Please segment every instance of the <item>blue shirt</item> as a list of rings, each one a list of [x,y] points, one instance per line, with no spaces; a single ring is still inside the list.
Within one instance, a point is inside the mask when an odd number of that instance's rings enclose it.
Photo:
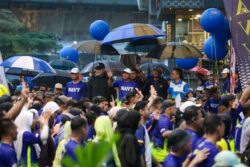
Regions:
[[[218,113],[218,107],[221,102],[221,98],[218,99],[210,98],[205,105],[205,107],[204,107],[207,112],[216,113]]]
[[[192,130],[187,128],[185,131],[191,136],[191,147],[192,151],[194,151],[197,145],[197,141],[199,140],[199,137],[196,132]]]
[[[222,89],[222,93],[225,94],[230,92],[230,80],[228,77],[226,80],[224,80]]]
[[[88,127],[88,133],[86,138],[87,142],[89,140],[93,140],[95,136],[95,131],[92,125],[89,124]]]
[[[137,83],[133,81],[129,81],[127,82],[123,80],[118,80],[113,83],[113,87],[118,88],[119,92],[119,99],[121,99],[127,95],[127,93],[132,92],[135,88],[139,88],[138,87]]]
[[[163,148],[164,146],[164,139],[162,135],[165,132],[169,130],[173,130],[173,124],[170,119],[167,115],[162,114],[160,117],[155,129],[154,134],[153,140],[154,146],[155,147]]]
[[[169,93],[171,98],[174,99],[176,98],[179,93],[182,99],[184,99],[186,94],[189,92],[189,87],[187,83],[181,80],[177,83],[175,81],[171,81],[170,84],[170,85],[168,89],[168,93]]]
[[[140,128],[136,130],[136,131],[135,135],[139,144],[141,148],[141,152],[144,157],[145,153],[145,132],[146,134],[145,129],[143,126],[140,126]]]
[[[0,167],[11,167],[17,164],[17,160],[16,153],[14,147],[8,144],[0,143]]]
[[[38,160],[39,157],[37,156],[35,148],[33,144],[37,144],[41,141],[40,139],[40,135],[38,133],[34,133],[26,131],[26,132],[23,133],[23,141],[21,156],[21,160],[20,158],[21,163],[27,164],[27,151],[29,146],[31,151],[30,159],[31,157],[31,161],[32,163],[36,163],[40,162]]]
[[[73,81],[69,82],[66,85],[64,94],[66,95],[64,96],[70,97],[75,100],[79,101],[82,97],[87,97],[87,83],[81,81],[78,83],[73,83]]]
[[[170,153],[169,153],[165,159],[163,165],[163,167],[182,167],[182,162],[180,158]]]
[[[196,166],[199,167],[212,167],[214,163],[214,159],[215,157],[219,152],[218,148],[212,143],[207,141],[204,141],[198,145],[196,150],[195,153],[198,154],[199,152],[200,151],[204,149],[205,148],[209,149],[209,154],[206,160],[202,161],[201,163]]]
[[[206,81],[204,84],[204,88],[206,89],[210,89],[218,85],[213,81]]]
[[[76,161],[76,156],[75,151],[77,147],[82,145],[83,147],[84,145],[84,143],[80,144],[79,144],[74,140],[70,139],[65,146],[65,152],[64,157],[65,157],[69,156],[72,160]]]

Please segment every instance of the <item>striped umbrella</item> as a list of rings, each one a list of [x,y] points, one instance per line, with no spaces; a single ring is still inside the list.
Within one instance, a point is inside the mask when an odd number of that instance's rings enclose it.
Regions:
[[[84,53],[90,54],[101,55],[99,54],[110,55],[119,55],[118,51],[111,45],[108,44],[104,45],[100,45],[102,44],[98,41],[94,40],[86,40],[88,41],[84,41],[72,46],[74,48]]]
[[[9,58],[4,61],[4,62],[0,64],[0,66],[4,66],[6,68],[14,68],[21,69],[29,71],[41,72],[46,73],[56,73],[54,69],[45,61],[34,57],[28,56],[16,56]]]
[[[176,58],[202,58],[203,56],[202,52],[192,45],[186,43],[176,42],[169,42],[169,43],[155,47],[146,57],[149,58],[163,59]]]
[[[150,24],[134,23],[130,23],[132,24],[127,24],[114,29],[106,35],[107,36],[103,39],[102,44],[112,43],[127,42],[133,39],[138,39],[146,37],[158,37],[166,35],[161,31],[161,30],[154,26]]]

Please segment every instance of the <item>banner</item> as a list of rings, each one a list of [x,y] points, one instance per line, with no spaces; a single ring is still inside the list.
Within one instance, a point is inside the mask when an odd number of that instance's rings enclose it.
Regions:
[[[229,22],[232,38],[232,42],[235,53],[236,58],[236,62],[238,69],[242,86],[243,90],[250,82],[250,0],[224,0],[224,4]]]
[[[235,52],[233,47],[231,48],[231,52],[230,67],[230,93],[234,93],[235,85],[235,69],[236,65],[235,58]]]
[[[4,85],[8,90],[8,92],[10,92],[8,86],[8,85],[5,74],[4,69],[1,65],[0,68],[0,84]],[[3,61],[1,52],[0,51],[0,65]]]

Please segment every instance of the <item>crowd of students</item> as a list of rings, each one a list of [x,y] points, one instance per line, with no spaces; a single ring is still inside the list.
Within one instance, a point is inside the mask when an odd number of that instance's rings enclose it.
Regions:
[[[154,68],[152,77],[144,78],[139,69],[123,69],[121,80],[114,80],[112,70],[105,71],[105,64],[99,63],[95,68],[95,74],[91,74],[87,83],[80,80],[79,68],[72,68],[71,73],[72,80],[63,87],[61,83],[56,84],[53,91],[44,86],[31,89],[23,81],[20,90],[16,90],[12,95],[1,95],[0,100],[0,167],[25,166],[63,166],[63,159],[68,156],[77,163],[78,159],[75,152],[76,148],[80,146],[84,149],[88,142],[105,142],[110,143],[115,133],[120,134],[120,139],[117,143],[113,143],[110,152],[106,157],[102,166],[113,167],[151,167],[155,166],[172,167],[221,167],[250,166],[250,101],[250,86],[241,93],[240,85],[236,85],[235,94],[229,94],[228,69],[223,70],[224,82],[221,89],[219,83],[215,81],[211,72],[207,77],[202,77],[200,86],[193,90],[183,79],[182,71],[177,68],[173,69],[170,83],[161,76],[162,72],[160,68]]]

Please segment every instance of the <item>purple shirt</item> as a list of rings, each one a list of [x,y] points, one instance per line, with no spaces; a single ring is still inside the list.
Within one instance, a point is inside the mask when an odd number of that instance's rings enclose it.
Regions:
[[[196,146],[197,146],[197,142],[199,139],[199,137],[196,132],[192,130],[187,128],[185,131],[191,136],[191,147],[192,151],[195,150]]]
[[[214,163],[214,159],[215,157],[219,152],[218,148],[212,143],[205,140],[206,141],[201,142],[196,148],[195,153],[196,153],[204,149],[205,148],[209,149],[209,154],[207,159],[203,161],[199,164],[198,163],[197,167],[212,167]]]
[[[38,159],[34,145],[34,144],[38,144],[41,140],[40,139],[40,135],[37,133],[32,133],[27,131],[23,133],[23,139],[21,157],[21,163],[27,164],[27,153],[28,147],[30,147],[31,153],[31,162],[33,163],[37,163],[39,162]]]
[[[80,144],[79,144],[74,140],[70,139],[65,146],[65,152],[64,157],[65,157],[69,156],[72,160],[76,161],[76,156],[75,151],[78,146],[84,146],[84,143]]]
[[[73,83],[73,81],[69,82],[66,85],[64,94],[66,95],[64,96],[70,97],[75,100],[79,101],[82,97],[87,97],[87,83],[81,81],[78,83]]]
[[[138,87],[137,83],[133,81],[129,81],[127,82],[123,80],[118,80],[113,83],[113,87],[114,87],[118,88],[119,92],[119,99],[121,99],[127,95],[127,93],[132,92],[135,88],[139,88]]]
[[[180,158],[170,153],[169,153],[165,159],[163,165],[163,167],[182,167],[182,162]]]
[[[156,128],[154,132],[153,143],[154,141],[154,147],[158,147],[163,148],[164,146],[164,139],[162,135],[165,132],[169,130],[173,130],[173,124],[170,119],[167,115],[162,114],[159,119],[158,124],[157,122]]]
[[[14,147],[8,144],[0,143],[0,167],[11,167],[17,164],[17,160],[16,153]]]

